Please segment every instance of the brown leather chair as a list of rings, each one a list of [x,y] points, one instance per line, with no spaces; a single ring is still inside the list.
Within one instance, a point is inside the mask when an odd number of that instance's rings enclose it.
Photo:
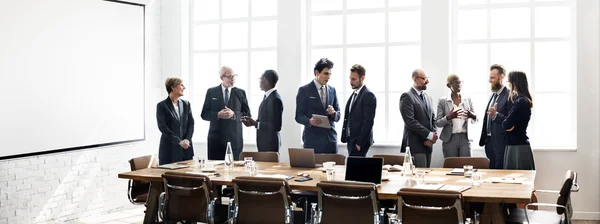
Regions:
[[[409,188],[403,188],[396,194],[399,196],[398,201],[398,217],[402,222],[403,224],[424,223],[449,224],[464,223],[464,216],[462,208],[462,197],[461,193],[456,191],[434,190],[429,190]]]
[[[390,165],[403,165],[404,161],[404,155],[396,154],[376,154],[372,156],[375,158],[383,158],[384,162],[385,165],[389,164]]]
[[[489,159],[484,157],[448,157],[444,159],[443,169],[444,168],[463,168],[464,165],[472,165],[474,169],[489,169]]]
[[[294,209],[291,198],[289,196],[291,189],[286,180],[278,178],[268,178],[244,176],[233,178],[234,188],[234,213],[233,217],[236,224],[255,223],[275,224],[288,223],[293,223],[294,217],[293,213]]]
[[[142,204],[146,203],[150,186],[150,182],[146,181],[129,180],[128,185],[128,197],[130,202],[134,204]],[[157,161],[155,157],[151,155],[146,156],[138,157],[130,159],[129,162],[131,170],[132,171],[154,167],[158,165]]]
[[[241,152],[239,157],[241,161],[242,159],[246,157],[252,157],[254,161],[263,162],[279,162],[279,153],[277,152]]]
[[[166,223],[175,223],[179,221],[214,223],[222,223],[227,221],[228,214],[228,210],[227,206],[216,203],[217,199],[211,180],[207,176],[198,174],[191,174],[179,172],[167,172],[162,175],[165,188],[165,192],[161,193],[159,200],[159,214]]]
[[[570,224],[572,216],[572,209],[570,196],[572,192],[579,192],[579,186],[577,182],[577,173],[570,170],[566,172],[565,178],[561,186],[560,191],[550,190],[536,190],[533,192],[546,193],[550,193],[557,194],[558,196],[556,204],[546,203],[536,203],[534,202],[526,204],[525,209],[511,209],[506,219],[506,223],[530,223],[528,222],[536,223],[559,224]],[[531,206],[548,207],[555,207],[557,211],[545,210],[531,210]]]
[[[315,154],[315,163],[318,164],[323,164],[323,162],[325,162],[332,161],[336,163],[336,165],[345,165],[345,156],[340,154]]]
[[[316,185],[319,187],[317,220],[324,224],[335,223],[384,223],[383,217],[379,216],[379,208],[376,184],[350,181],[321,181]]]

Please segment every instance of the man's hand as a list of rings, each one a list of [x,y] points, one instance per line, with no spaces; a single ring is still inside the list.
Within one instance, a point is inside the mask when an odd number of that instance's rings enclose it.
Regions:
[[[328,105],[327,111],[329,115],[334,114],[336,112],[332,106],[330,105]]]
[[[315,126],[316,126],[322,123],[322,121],[317,119],[311,118],[309,121],[310,125]]]
[[[355,144],[356,149],[359,151],[361,150],[361,147],[357,144]]]
[[[223,110],[219,111],[217,115],[219,119],[229,119],[229,113],[225,110],[227,109],[221,109]]]
[[[434,144],[437,140],[438,138],[437,132],[434,132],[433,137],[433,139],[431,140]]]
[[[453,108],[452,109],[449,114],[446,115],[446,119],[449,120],[453,119],[458,117],[459,113],[462,112],[462,109],[458,108],[459,109]]]
[[[241,118],[241,120],[247,127],[252,126],[257,126],[258,124],[259,123],[252,118],[247,116],[245,116]]]
[[[190,143],[189,140],[185,139],[181,141],[180,140],[179,145],[184,149],[188,149],[190,147]]]
[[[424,143],[425,146],[428,147],[432,147],[434,143],[434,142],[430,140],[426,140]]]
[[[489,108],[487,114],[488,112],[488,116],[492,117],[490,118],[495,118],[497,111],[497,105],[499,104],[495,103],[494,106]]]
[[[230,109],[227,107],[226,106],[224,110],[227,112],[228,116],[227,119],[231,119],[234,118],[235,113]]]

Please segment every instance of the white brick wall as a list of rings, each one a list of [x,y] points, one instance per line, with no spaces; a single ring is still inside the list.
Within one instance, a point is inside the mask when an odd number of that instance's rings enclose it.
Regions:
[[[156,127],[155,115],[155,105],[162,98],[161,57],[161,5],[160,0],[149,0],[146,10],[146,141],[123,145],[83,150],[0,161],[0,224],[41,223],[78,223],[79,218],[130,208],[134,206],[127,200],[127,180],[117,178],[118,173],[129,171],[128,160],[134,157],[157,153],[159,133]]]

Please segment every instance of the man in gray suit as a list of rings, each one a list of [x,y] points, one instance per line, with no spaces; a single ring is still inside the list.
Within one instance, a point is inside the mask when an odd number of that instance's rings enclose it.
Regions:
[[[404,132],[401,151],[405,150],[407,146],[410,147],[411,152],[414,157],[414,165],[417,167],[430,167],[432,150],[433,144],[437,141],[438,137],[435,124],[435,116],[432,105],[432,98],[424,92],[429,82],[427,73],[422,69],[417,69],[412,72],[413,85],[411,89],[401,95],[400,102],[400,110],[404,123]]]

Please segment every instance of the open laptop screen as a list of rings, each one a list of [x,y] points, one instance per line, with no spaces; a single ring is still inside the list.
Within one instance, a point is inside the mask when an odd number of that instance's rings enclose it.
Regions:
[[[370,182],[368,183],[380,184],[382,179],[383,158],[378,158],[356,157],[348,157],[346,165],[345,180],[351,181]]]

